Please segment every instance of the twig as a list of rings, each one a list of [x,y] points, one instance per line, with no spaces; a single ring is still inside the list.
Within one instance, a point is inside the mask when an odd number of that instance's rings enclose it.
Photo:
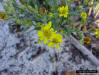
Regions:
[[[90,16],[92,12],[93,7],[92,9],[92,6],[89,10],[88,15]]]
[[[94,17],[96,20],[96,18],[98,15],[99,14],[99,10],[98,9]]]
[[[71,43],[77,48],[78,48],[79,51],[82,52],[83,55],[87,56],[87,58],[91,61],[92,61],[93,64],[97,66],[99,66],[99,61],[88,49],[83,46],[71,35],[70,38],[71,36]],[[65,37],[68,39],[69,39],[67,36]]]

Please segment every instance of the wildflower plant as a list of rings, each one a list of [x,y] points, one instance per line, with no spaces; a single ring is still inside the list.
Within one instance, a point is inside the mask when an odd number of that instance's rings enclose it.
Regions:
[[[8,0],[3,6],[5,10],[5,14],[1,15],[0,16],[1,18],[5,20],[5,18],[7,18],[8,21],[12,21],[18,24],[22,24],[20,25],[24,28],[24,32],[25,31],[31,27],[32,26],[36,27],[34,29],[34,30],[38,30],[37,34],[39,38],[39,42],[43,42],[45,44],[49,47],[54,47],[56,46],[59,51],[60,47],[59,44],[62,43],[62,37],[63,39],[62,35],[67,35],[68,37],[72,34],[70,33],[75,33],[80,37],[80,41],[82,41],[83,40],[85,36],[84,37],[84,33],[86,33],[89,31],[84,31],[80,29],[85,25],[87,21],[86,21],[88,16],[87,15],[86,10],[83,6],[83,5],[78,5],[76,9],[75,8],[75,12],[71,7],[71,4],[75,1],[73,0],[68,0],[70,1],[66,0],[43,0],[45,1],[41,0],[19,0],[21,4],[21,6],[19,5],[18,4],[15,0]],[[77,27],[73,24],[75,23],[73,18],[72,17],[75,16],[79,16],[81,18],[80,23]],[[85,5],[88,4],[89,0],[88,1],[86,0],[83,2],[84,6]],[[98,31],[97,29],[95,33],[97,36],[95,37],[98,37]],[[86,1],[87,1],[87,3],[85,2]],[[6,14],[6,17],[5,16]]]
[[[62,35],[55,33],[58,32],[53,30],[55,29],[51,28],[52,22],[50,21],[49,23],[42,26],[41,28],[42,29],[38,31],[38,36],[40,37],[40,41],[44,41],[44,44],[47,44],[47,42],[49,47],[51,47],[49,46],[55,47],[55,44],[58,50],[60,49],[58,44],[61,43],[62,43]],[[50,43],[48,43],[48,42],[49,42]]]

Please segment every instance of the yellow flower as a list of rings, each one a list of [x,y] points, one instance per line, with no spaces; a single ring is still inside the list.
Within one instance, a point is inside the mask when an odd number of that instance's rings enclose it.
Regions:
[[[54,16],[53,13],[49,13],[48,15],[49,17],[53,17]]]
[[[25,9],[26,7],[27,6],[23,5],[20,7]]]
[[[7,19],[6,16],[6,14],[5,13],[0,11],[0,19],[4,19],[3,20]]]
[[[83,39],[84,43],[89,44],[91,43],[91,41],[90,37],[86,36],[88,37],[86,37]]]
[[[86,12],[82,12],[81,15],[82,19],[86,19],[87,15]]]
[[[96,34],[96,38],[99,38],[99,29],[96,29],[95,34]]]
[[[65,7],[63,6],[59,8],[60,15],[58,16],[65,16],[63,17],[67,18],[69,14],[68,10],[68,6],[66,5]]]
[[[52,47],[50,46],[54,47],[56,46],[56,47],[59,51],[60,48],[59,43],[62,43],[62,35],[58,34],[54,33],[56,34],[52,34],[54,35],[50,38],[50,42],[48,43],[48,47]]]
[[[48,43],[47,42],[51,37],[53,33],[56,33],[52,31],[55,31],[53,30],[55,29],[51,28],[52,22],[50,21],[49,23],[42,26],[41,28],[42,29],[38,31],[38,36],[41,38],[39,39],[43,41],[44,39],[44,44]]]
[[[43,8],[40,8],[39,13],[44,14],[48,13],[47,12],[46,8],[45,7],[41,7]]]

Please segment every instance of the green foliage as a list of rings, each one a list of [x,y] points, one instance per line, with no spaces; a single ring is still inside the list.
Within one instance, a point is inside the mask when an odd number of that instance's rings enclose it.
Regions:
[[[34,30],[40,30],[42,28],[40,27],[35,27]]]
[[[4,9],[9,21],[13,21],[17,23],[22,25],[25,28],[23,29],[28,29],[32,26],[34,25],[35,26],[34,30],[39,30],[41,29],[41,25],[43,25],[49,22],[50,21],[52,21],[52,26],[54,29],[55,30],[59,31],[60,29],[61,28],[63,32],[61,33],[63,34],[67,34],[65,35],[71,36],[69,35],[73,32],[76,32],[79,36],[82,39],[84,36],[83,31],[81,31],[81,27],[85,24],[86,24],[86,19],[83,19],[79,20],[80,22],[79,26],[75,27],[74,25],[73,27],[74,21],[72,18],[72,16],[79,16],[81,19],[81,15],[80,13],[87,10],[86,9],[86,8],[83,7],[86,6],[90,0],[83,0],[82,3],[83,1],[82,5],[78,5],[76,9],[74,10],[70,8],[71,4],[74,3],[75,0],[60,0],[62,1],[58,0],[19,0],[22,5],[22,7],[18,5],[18,3],[14,0],[9,0],[9,2],[8,0],[4,6],[3,4]],[[67,18],[64,18],[63,16],[61,17],[58,15],[60,15],[59,8],[63,6],[66,6],[67,5],[70,7],[68,8],[69,14]],[[33,23],[34,20],[36,23],[40,23],[39,27],[38,24],[36,27]],[[49,13],[52,13],[52,16],[49,16]],[[99,6],[99,2],[96,7],[98,8]],[[19,16],[22,15],[24,16]]]
[[[87,5],[90,0],[83,0],[83,4],[86,5]]]
[[[99,3],[97,3],[96,8],[99,9]]]

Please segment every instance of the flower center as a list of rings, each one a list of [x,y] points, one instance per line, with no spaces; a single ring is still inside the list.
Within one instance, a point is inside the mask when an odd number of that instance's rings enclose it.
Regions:
[[[82,17],[85,18],[86,18],[86,14],[83,14]]]
[[[51,35],[51,32],[47,30],[46,31],[45,29],[44,34],[48,39]]]
[[[58,42],[58,40],[54,38],[52,41],[53,43],[57,44]]]
[[[64,10],[63,9],[62,14],[65,14],[66,11]]]
[[[6,15],[5,17],[5,14],[2,14],[1,17],[1,19],[5,19]]]

